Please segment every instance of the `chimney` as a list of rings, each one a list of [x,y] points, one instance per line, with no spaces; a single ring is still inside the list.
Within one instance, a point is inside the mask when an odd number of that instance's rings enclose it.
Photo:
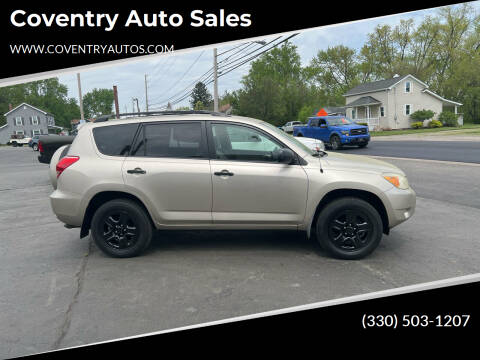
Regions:
[[[10,102],[9,104],[9,110],[10,112],[13,108],[12,104]]]

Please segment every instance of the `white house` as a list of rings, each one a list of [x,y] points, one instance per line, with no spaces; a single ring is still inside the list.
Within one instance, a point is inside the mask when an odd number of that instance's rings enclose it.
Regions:
[[[411,75],[405,75],[403,76],[396,76],[390,79],[361,84],[351,89],[344,94],[346,101],[346,115],[358,122],[365,122],[369,124],[370,129],[378,129],[387,128],[394,129],[409,128],[412,121],[409,115],[418,110],[432,110],[435,114],[434,119],[443,111],[447,110],[451,111],[458,115],[459,124],[463,124],[463,117],[458,112],[458,106],[462,105],[461,103],[446,99],[428,89],[428,85]]]

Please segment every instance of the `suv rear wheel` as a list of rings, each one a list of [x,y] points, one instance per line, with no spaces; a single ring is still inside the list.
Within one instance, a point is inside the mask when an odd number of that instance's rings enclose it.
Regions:
[[[322,247],[332,255],[338,258],[345,259],[360,259],[370,254],[379,244],[382,237],[383,229],[381,217],[376,209],[367,202],[361,199],[353,197],[344,197],[331,202],[322,210],[317,219],[316,228],[317,239]]]
[[[93,216],[91,226],[92,236],[97,246],[106,254],[113,257],[119,257],[123,258],[136,256],[142,253],[149,245],[151,241],[153,233],[151,222],[145,210],[135,202],[127,199],[117,199],[108,202],[99,207]]]

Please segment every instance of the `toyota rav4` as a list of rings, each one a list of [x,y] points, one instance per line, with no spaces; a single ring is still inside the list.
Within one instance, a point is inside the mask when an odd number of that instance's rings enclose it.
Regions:
[[[305,231],[309,237],[314,237],[327,252],[336,257],[346,259],[358,259],[370,254],[379,244],[383,233],[411,217],[414,212],[416,197],[403,171],[391,164],[364,156],[314,151],[274,126],[256,119],[203,112],[165,112],[117,120],[101,119],[81,127],[72,144],[63,146],[56,151],[50,164],[51,177],[54,190],[50,197],[54,213],[68,228],[81,227],[80,238],[90,234],[97,246],[108,255],[116,257],[131,257],[142,253],[149,245],[154,230],[171,229],[280,229]]]

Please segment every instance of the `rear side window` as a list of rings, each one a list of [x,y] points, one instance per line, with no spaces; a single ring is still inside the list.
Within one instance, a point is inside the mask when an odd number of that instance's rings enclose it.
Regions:
[[[116,125],[94,128],[93,131],[95,142],[99,151],[104,155],[117,156],[125,156],[129,153],[133,139],[138,128],[138,124],[124,124],[122,125]]]
[[[143,126],[143,137],[141,133],[131,154],[133,156],[161,157],[169,157],[188,158],[205,157],[204,137],[202,135],[202,124],[199,122],[187,122],[185,123],[173,123],[147,124]]]
[[[313,127],[318,127],[319,125],[319,120],[317,119],[312,119],[310,122],[310,126]]]

